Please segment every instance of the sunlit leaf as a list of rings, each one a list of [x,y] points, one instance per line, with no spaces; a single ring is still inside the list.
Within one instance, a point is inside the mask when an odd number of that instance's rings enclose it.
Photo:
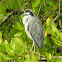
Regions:
[[[40,2],[40,0],[35,0],[35,2],[32,2],[32,8],[35,8]]]
[[[2,41],[2,40],[0,37],[0,45]]]
[[[17,22],[18,23],[16,23],[18,28],[16,29],[23,30],[24,30],[23,24],[22,26],[21,24]]]
[[[52,29],[59,38],[59,32],[57,28],[52,25]]]
[[[5,53],[6,51],[6,49],[4,45],[0,44],[0,51],[1,53]]]
[[[50,52],[49,54],[49,60],[51,60],[52,59],[51,54]]]
[[[23,33],[24,32],[18,32],[13,36],[21,36]]]
[[[62,23],[60,19],[59,20],[59,25],[61,29],[62,27]]]
[[[62,44],[61,44],[57,42],[55,42],[58,46],[62,46]]]
[[[47,18],[46,23],[47,26],[49,27],[50,18]]]
[[[14,57],[9,55],[5,55],[4,58],[8,60],[10,60],[14,59]]]
[[[4,44],[8,44],[8,41],[6,40],[5,39]]]
[[[50,16],[51,20],[53,18],[53,14],[51,14]]]
[[[37,59],[37,58],[34,53],[33,51],[32,54],[32,61],[38,62]]]
[[[0,38],[2,38],[2,32],[0,30]]]
[[[61,43],[60,39],[53,37],[51,37],[58,46],[62,46],[62,41]]]
[[[62,33],[60,31],[60,35],[59,35],[62,42]]]
[[[52,36],[56,36],[55,32],[52,30],[49,31],[49,32]]]
[[[50,17],[50,14],[47,12],[45,12],[45,15],[48,17]]]
[[[45,37],[47,37],[48,32],[48,28],[45,32]]]

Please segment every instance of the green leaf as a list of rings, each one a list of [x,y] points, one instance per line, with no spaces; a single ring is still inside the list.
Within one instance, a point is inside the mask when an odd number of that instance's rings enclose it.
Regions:
[[[49,60],[51,60],[52,59],[51,54],[50,52],[49,54]]]
[[[9,0],[9,3],[8,3],[12,9],[14,8],[13,1],[14,0]]]
[[[61,18],[60,20],[59,18],[59,25],[61,29],[62,27]]]
[[[6,52],[5,45],[0,45],[0,52],[5,53]]]
[[[51,37],[58,46],[62,46],[62,42],[57,38],[53,37]]]
[[[50,14],[47,12],[45,12],[45,15],[48,17],[50,17]]]
[[[57,8],[57,4],[54,2],[52,2],[52,6],[54,10]]]
[[[46,52],[47,58],[47,62],[49,62],[49,54],[50,53]]]
[[[2,32],[0,30],[0,38],[2,38]]]
[[[4,14],[0,14],[0,19],[4,19],[5,18]]]
[[[21,36],[23,33],[24,32],[18,32],[13,36]]]
[[[57,37],[59,37],[59,33],[58,29],[54,26],[52,24],[52,29],[55,33]]]
[[[25,57],[28,61],[25,62],[32,62],[31,57],[30,59],[29,55],[26,55]]]
[[[10,55],[14,56],[15,55],[15,51],[14,50],[10,50]]]
[[[61,40],[62,42],[62,35],[61,31],[59,35]]]
[[[59,42],[61,41],[57,38],[52,36],[53,37],[51,37],[54,41]]]
[[[10,50],[12,50],[12,47],[8,44],[4,45],[6,46],[6,50],[9,54]]]
[[[9,55],[5,55],[4,58],[8,60],[10,60],[14,59],[14,57]]]
[[[56,36],[55,32],[52,30],[49,31],[49,32],[52,36]]]
[[[35,0],[35,2],[32,2],[32,8],[35,8],[40,2],[40,0]]]
[[[13,42],[12,47],[13,50],[15,50],[15,42]]]
[[[20,54],[24,53],[25,49],[26,49],[26,44],[25,43],[23,43],[23,40],[21,38],[20,39],[16,37],[16,38],[14,38],[14,41],[15,41],[16,46],[18,46],[16,47],[16,52],[17,50],[20,50],[21,52]],[[19,47],[17,48],[17,47]],[[18,49],[19,48],[19,49]]]
[[[15,43],[21,47],[23,45],[22,41],[18,38],[14,38]]]
[[[3,12],[1,13],[5,13],[6,8],[5,7],[4,5],[0,3],[0,13]]]
[[[62,44],[61,44],[57,42],[55,42],[58,46],[62,46]]]
[[[34,53],[33,51],[32,53],[32,61],[34,62],[38,62],[37,59],[37,58]]]
[[[17,22],[18,23],[16,23],[18,28],[16,29],[20,30],[24,30],[23,24],[22,26],[21,24]]]
[[[43,0],[44,5],[45,7],[45,2],[47,1]]]
[[[5,13],[7,14],[0,14],[0,19],[4,19],[10,15],[10,13]]]

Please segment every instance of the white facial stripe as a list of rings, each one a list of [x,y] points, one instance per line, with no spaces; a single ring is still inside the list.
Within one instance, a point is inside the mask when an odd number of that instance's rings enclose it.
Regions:
[[[24,14],[31,14],[28,12],[26,13]]]

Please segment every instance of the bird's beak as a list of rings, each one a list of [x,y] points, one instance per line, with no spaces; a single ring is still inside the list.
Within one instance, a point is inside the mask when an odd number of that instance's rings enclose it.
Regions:
[[[24,13],[19,16],[22,16],[29,15],[29,13]]]
[[[24,13],[19,16],[24,16],[26,14]]]

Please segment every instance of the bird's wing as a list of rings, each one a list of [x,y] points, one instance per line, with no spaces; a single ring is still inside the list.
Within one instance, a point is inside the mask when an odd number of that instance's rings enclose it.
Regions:
[[[33,17],[34,18],[30,18],[29,21],[28,26],[29,24],[29,31],[31,35],[33,40],[35,43],[37,47],[38,48],[42,48],[44,37],[44,31],[40,20]]]

